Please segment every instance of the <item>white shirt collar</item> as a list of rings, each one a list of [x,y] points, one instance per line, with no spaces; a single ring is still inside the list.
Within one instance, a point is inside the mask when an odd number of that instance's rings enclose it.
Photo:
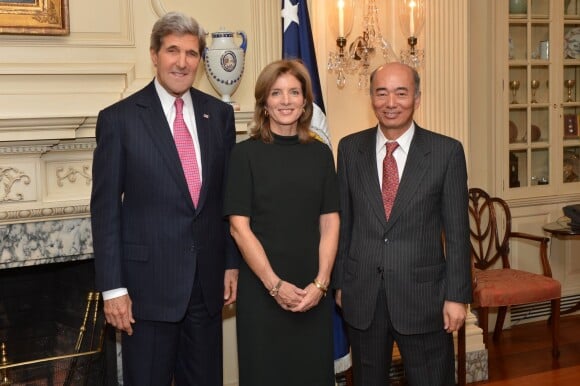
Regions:
[[[176,97],[170,94],[159,82],[157,78],[155,78],[154,83],[156,91],[160,99],[164,113],[166,117],[171,117]],[[193,111],[193,104],[190,92],[185,92],[181,97],[184,102],[184,110],[187,109]]]
[[[399,143],[399,148],[408,154],[410,146],[415,130],[415,125],[413,121],[410,127],[400,137],[395,140]],[[387,141],[387,140],[383,133],[380,129],[379,125],[377,125],[376,148],[376,152],[377,154],[383,150]]]

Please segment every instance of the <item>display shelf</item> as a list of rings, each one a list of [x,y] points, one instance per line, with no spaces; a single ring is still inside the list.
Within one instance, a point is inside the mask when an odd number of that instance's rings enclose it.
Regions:
[[[527,198],[558,194],[563,190],[566,194],[580,190],[580,182],[576,176],[580,174],[580,138],[579,134],[580,118],[580,67],[580,5],[578,1],[547,0],[528,0],[520,13],[509,13],[509,2],[496,6],[496,27],[500,33],[498,41],[503,41],[501,31],[507,35],[504,46],[497,51],[496,67],[504,97],[498,99],[496,121],[505,134],[498,136],[498,144],[503,151],[497,162],[502,181],[500,188],[506,198]]]

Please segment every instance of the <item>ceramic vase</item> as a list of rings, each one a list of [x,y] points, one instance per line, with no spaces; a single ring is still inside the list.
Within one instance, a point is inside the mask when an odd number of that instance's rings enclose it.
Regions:
[[[234,40],[234,32],[218,31],[211,34],[211,45],[205,48],[204,53],[204,58],[206,73],[210,82],[215,89],[221,96],[222,101],[235,105],[231,98],[238,86],[244,70],[245,55],[247,44],[247,38],[245,33],[240,31],[235,33],[242,38],[242,42],[238,47]]]

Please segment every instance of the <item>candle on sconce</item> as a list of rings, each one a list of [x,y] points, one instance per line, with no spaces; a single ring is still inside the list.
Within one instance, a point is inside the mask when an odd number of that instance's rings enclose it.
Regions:
[[[344,30],[344,0],[338,0],[338,27],[339,37],[345,37]]]
[[[410,12],[410,17],[409,24],[410,36],[414,37],[415,35],[414,15],[414,9],[416,5],[415,1],[411,1],[409,2]]]

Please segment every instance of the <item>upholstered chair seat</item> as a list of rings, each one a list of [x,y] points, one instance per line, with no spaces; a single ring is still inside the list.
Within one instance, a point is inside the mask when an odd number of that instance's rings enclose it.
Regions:
[[[474,269],[474,302],[473,307],[494,307],[533,303],[548,300],[557,299],[561,297],[561,286],[560,282],[550,277],[525,271],[513,269],[483,270]]]

